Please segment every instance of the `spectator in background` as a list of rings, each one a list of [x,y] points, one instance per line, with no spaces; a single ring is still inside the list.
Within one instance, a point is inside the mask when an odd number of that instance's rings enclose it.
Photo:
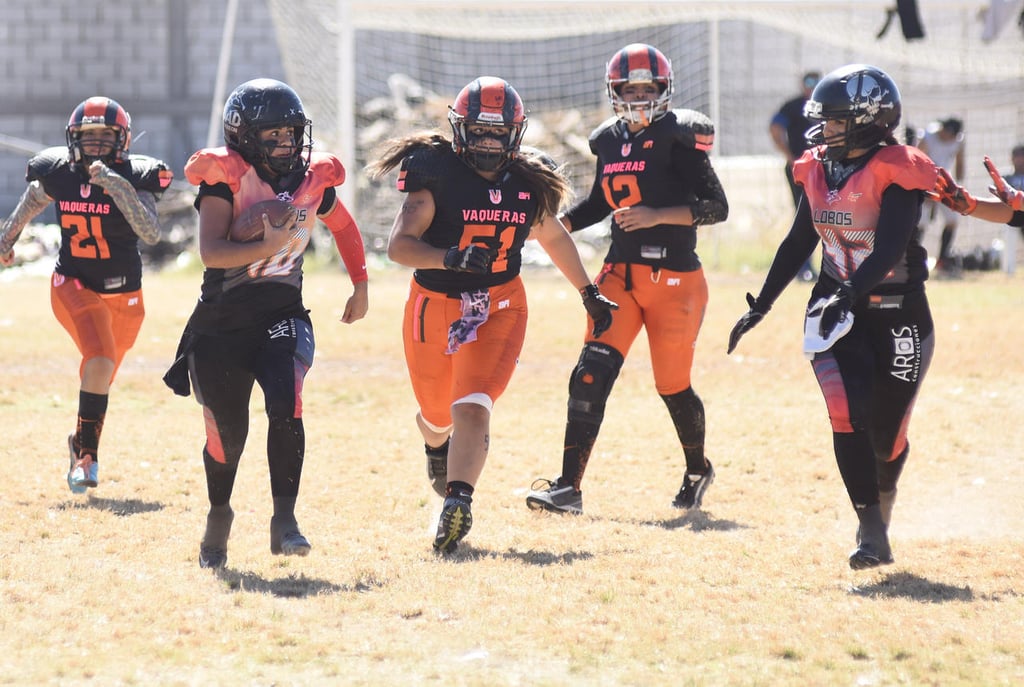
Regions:
[[[917,146],[932,159],[936,166],[944,168],[952,174],[955,181],[961,182],[964,174],[964,164],[963,157],[964,145],[963,122],[954,116],[928,125]],[[943,226],[935,269],[938,274],[945,276],[956,276],[958,268],[952,255],[952,246],[959,220],[959,214],[940,203],[929,201],[929,212],[922,216],[922,222],[930,222],[938,215],[943,220]]]
[[[1018,190],[1024,190],[1024,143],[1016,145],[1012,150],[1011,157],[1013,168],[1012,173],[1004,177],[1007,184]]]
[[[808,147],[804,134],[811,126],[811,122],[805,117],[803,110],[806,102],[822,75],[816,71],[809,71],[802,76],[802,93],[785,102],[773,116],[770,123],[769,130],[774,146],[786,157],[785,174],[793,197],[794,209],[798,206],[803,192],[801,187],[795,183],[792,170],[793,163]],[[810,282],[817,278],[809,257],[797,274],[798,280]]]

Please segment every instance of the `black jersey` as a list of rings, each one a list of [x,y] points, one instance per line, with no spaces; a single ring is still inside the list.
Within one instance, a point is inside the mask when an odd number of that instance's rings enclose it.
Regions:
[[[525,181],[516,174],[514,165],[503,172],[497,181],[488,181],[465,164],[447,147],[418,147],[403,159],[399,180],[399,190],[410,192],[426,189],[434,196],[435,212],[433,221],[421,237],[424,242],[439,248],[476,244],[497,249],[497,254],[487,274],[476,274],[437,269],[416,269],[413,277],[424,288],[453,295],[458,293],[486,288],[508,282],[520,273],[522,248],[537,217],[538,201]]]
[[[639,205],[655,208],[689,205],[693,209],[694,225],[660,225],[632,232],[623,231],[612,216],[611,243],[605,263],[638,263],[680,271],[692,271],[701,267],[696,252],[696,226],[725,220],[728,210],[726,196],[706,152],[713,143],[714,127],[710,119],[698,112],[684,109],[672,111],[638,132],[632,134],[624,122],[614,116],[604,122],[590,135],[590,148],[597,157],[597,169],[590,195],[567,213],[574,230],[582,229],[603,219],[615,209]]]
[[[26,181],[39,181],[47,195],[54,199],[58,225],[61,229],[61,242],[55,272],[77,280],[91,290],[102,293],[119,293],[140,290],[142,269],[137,236],[119,208],[101,186],[90,183],[87,169],[82,165],[71,165],[66,147],[53,147],[44,150],[29,160]],[[126,161],[107,165],[112,170],[126,179],[137,189],[150,192],[158,198],[170,183],[172,173],[162,161],[142,155],[130,155]]]

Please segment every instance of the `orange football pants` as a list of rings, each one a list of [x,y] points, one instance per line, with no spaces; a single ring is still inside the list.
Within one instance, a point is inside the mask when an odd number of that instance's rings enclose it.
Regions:
[[[606,264],[596,280],[602,294],[620,306],[614,313],[611,328],[597,340],[589,334],[593,324],[588,317],[587,342],[596,341],[615,348],[625,359],[642,326],[646,328],[656,389],[660,395],[672,395],[691,387],[691,372],[696,342],[703,320],[709,296],[703,270],[680,272],[663,269],[655,270],[644,264]],[[627,291],[627,270],[630,286]]]
[[[141,290],[131,292],[111,294],[100,294],[85,287],[76,279],[70,279],[54,272],[51,282],[51,306],[56,318],[69,334],[82,355],[81,371],[86,361],[99,357],[113,359],[115,366],[112,381],[127,351],[134,345],[145,315],[144,304]]]
[[[451,405],[473,394],[485,394],[493,404],[501,396],[510,381],[524,342],[528,314],[526,296],[521,279],[517,277],[508,283],[490,288],[490,308],[487,321],[478,327],[476,340],[462,345],[456,352],[447,355],[449,325],[461,317],[461,301],[441,293],[425,289],[412,280],[402,326],[406,361],[413,390],[423,418],[432,425],[442,428],[452,426]]]

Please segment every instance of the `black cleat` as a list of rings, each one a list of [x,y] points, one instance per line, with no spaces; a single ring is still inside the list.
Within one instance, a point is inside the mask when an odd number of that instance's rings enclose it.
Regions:
[[[294,518],[280,518],[273,516],[271,521],[270,530],[271,541],[270,546],[272,554],[276,555],[297,556],[305,556],[309,554],[311,546],[308,540],[302,535]]]
[[[473,520],[469,501],[459,496],[448,496],[445,500],[439,520],[437,531],[433,546],[436,551],[443,553],[450,553],[456,550],[459,541],[463,539],[471,529]]]
[[[227,544],[233,520],[233,512],[229,505],[218,507],[211,507],[207,517],[207,524],[203,539],[200,545],[199,560],[200,567],[206,569],[219,569],[226,566],[227,558]]]
[[[708,487],[714,482],[715,472],[711,463],[707,460],[707,472],[703,474],[686,474],[680,489],[672,503],[673,507],[681,509],[697,509],[701,507],[703,497]]]

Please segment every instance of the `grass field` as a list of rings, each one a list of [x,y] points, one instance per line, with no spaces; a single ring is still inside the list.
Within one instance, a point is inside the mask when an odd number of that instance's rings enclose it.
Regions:
[[[804,285],[794,285],[731,357],[724,353],[729,328],[744,309],[743,292],[759,287],[761,275],[709,274],[711,301],[696,356],[694,383],[708,410],[707,450],[719,473],[701,512],[687,517],[669,507],[684,465],[666,411],[652,386],[645,342],[637,342],[619,379],[584,485],[586,515],[575,518],[530,512],[523,501],[532,479],[558,475],[568,373],[578,354],[584,315],[575,292],[548,270],[526,274],[532,316],[520,368],[494,413],[490,460],[475,494],[473,530],[456,555],[438,559],[430,547],[440,503],[428,486],[397,329],[409,273],[392,268],[371,271],[371,315],[353,326],[337,322],[349,290],[347,278],[323,268],[307,276],[306,297],[317,328],[317,360],[307,379],[304,401],[308,448],[297,516],[314,549],[306,559],[272,557],[269,551],[270,500],[261,394],[253,395],[253,425],[233,500],[236,515],[227,569],[215,574],[196,565],[207,505],[201,458],[204,425],[195,400],[175,397],[160,381],[198,291],[199,274],[150,274],[146,283],[147,322],[113,389],[101,453],[100,487],[78,498],[67,491],[65,442],[77,407],[77,354],[50,312],[46,277],[0,275],[2,478],[0,482],[0,685],[1012,685],[1024,683],[1024,498],[1024,354],[1024,278],[992,273],[929,283],[938,336],[936,356],[911,425],[911,449],[890,531],[896,563],[877,571],[853,572],[846,565],[857,525],[835,466],[824,404],[799,346]]]

